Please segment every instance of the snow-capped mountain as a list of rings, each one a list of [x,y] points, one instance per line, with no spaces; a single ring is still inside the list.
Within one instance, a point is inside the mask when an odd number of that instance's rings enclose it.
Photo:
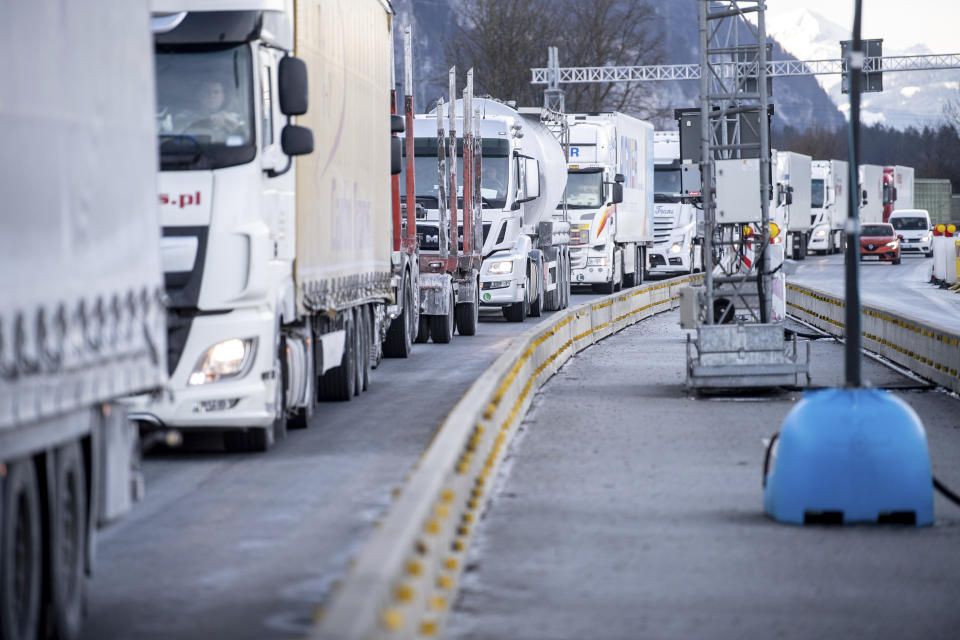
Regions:
[[[937,126],[942,119],[942,107],[948,100],[960,97],[960,70],[943,71],[889,72],[884,73],[884,91],[879,93],[864,93],[862,102],[863,120],[869,123],[880,123],[901,129],[911,126],[921,128],[926,125]],[[782,45],[784,49],[800,60],[823,59],[835,59],[840,57],[840,41],[850,39],[849,30],[808,9],[796,9],[780,14],[767,14],[767,33]],[[822,75],[815,78],[845,116],[849,111],[848,96],[841,93],[841,79],[839,75]],[[933,53],[923,44],[900,50],[888,47],[885,42],[884,55],[920,55]],[[863,34],[870,38],[875,34]]]

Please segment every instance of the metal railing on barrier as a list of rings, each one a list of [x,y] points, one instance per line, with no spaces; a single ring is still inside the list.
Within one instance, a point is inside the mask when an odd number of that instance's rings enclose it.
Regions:
[[[446,418],[389,511],[358,556],[330,604],[321,614],[313,638],[344,640],[375,638],[427,638],[440,636],[456,593],[468,546],[504,454],[537,391],[572,355],[617,331],[657,313],[677,307],[680,287],[700,282],[703,276],[695,275],[656,282],[611,295],[560,312],[517,337],[506,351],[480,376]]]
[[[960,333],[894,311],[862,304],[862,331],[864,348],[914,372],[918,375],[954,392],[960,392]],[[844,298],[812,288],[793,284],[787,284],[787,307],[790,314],[836,337],[844,337]]]

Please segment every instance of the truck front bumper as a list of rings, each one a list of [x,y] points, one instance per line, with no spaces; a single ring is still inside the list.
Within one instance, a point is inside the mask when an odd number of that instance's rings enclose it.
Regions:
[[[525,282],[496,276],[481,276],[480,307],[504,307],[525,300],[526,295]]]
[[[238,310],[223,315],[199,316],[193,319],[183,351],[170,380],[169,390],[159,398],[144,396],[133,398],[126,404],[132,418],[165,427],[189,429],[217,429],[266,427],[273,423],[275,412],[275,398],[274,351],[276,320],[272,311]],[[209,348],[231,338],[255,338],[255,352],[245,373],[240,376],[197,385],[188,384],[190,377]]]
[[[689,258],[689,254],[677,253],[670,253],[668,248],[655,248],[649,250],[648,256],[649,260],[649,274],[663,274],[686,273],[690,272]]]

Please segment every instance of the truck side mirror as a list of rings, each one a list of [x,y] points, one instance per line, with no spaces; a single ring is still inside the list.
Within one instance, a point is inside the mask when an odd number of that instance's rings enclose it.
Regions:
[[[611,186],[611,202],[614,204],[623,203],[623,185],[618,182],[614,182]]]
[[[281,147],[284,153],[289,156],[309,155],[314,149],[314,142],[312,132],[309,128],[297,125],[286,124],[281,133]]]
[[[399,175],[402,171],[402,146],[403,140],[399,137],[395,136],[391,136],[391,175]]]
[[[280,60],[278,72],[279,104],[281,113],[288,116],[302,115],[307,112],[308,104],[308,92],[307,69],[304,61],[294,56],[286,56]]]
[[[787,191],[785,195],[785,204],[788,205],[792,205],[793,201],[793,191],[792,187],[788,187]]]
[[[614,180],[615,183],[623,183],[625,182],[625,178],[623,174],[617,174],[615,175]]]
[[[862,190],[861,199],[861,206],[869,204],[868,203],[868,193],[866,189]]]
[[[523,157],[524,167],[523,177],[524,187],[524,198],[520,201],[525,202],[535,199],[540,196],[540,182],[539,161],[533,158]]]
[[[403,117],[396,115],[391,115],[391,133],[404,133],[405,129],[405,123]]]
[[[893,187],[893,194],[892,198],[894,202],[898,200],[898,191],[896,187]]]

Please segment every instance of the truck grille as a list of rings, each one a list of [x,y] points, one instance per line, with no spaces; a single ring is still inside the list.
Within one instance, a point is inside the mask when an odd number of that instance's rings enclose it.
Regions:
[[[674,228],[674,221],[672,217],[654,218],[654,238],[655,244],[662,244],[668,242],[672,235]]]
[[[587,252],[586,248],[575,248],[571,247],[569,250],[571,268],[576,269],[581,269],[586,266],[587,256]]]

